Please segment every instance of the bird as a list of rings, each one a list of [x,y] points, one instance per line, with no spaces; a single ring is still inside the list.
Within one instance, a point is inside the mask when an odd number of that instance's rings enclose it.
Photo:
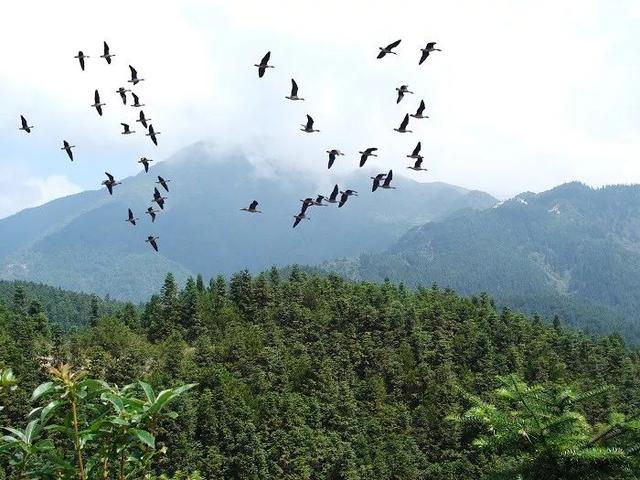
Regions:
[[[377,157],[377,155],[373,153],[379,149],[375,148],[371,147],[372,148],[368,148],[363,151],[358,151],[361,155],[360,163],[359,166],[362,167],[364,166],[369,156],[372,156]]]
[[[395,187],[391,186],[390,185],[390,181],[391,183],[393,177],[393,173],[391,169],[386,176],[384,180],[383,184],[380,185],[380,188],[387,189],[395,189]]]
[[[129,125],[125,123],[121,123],[121,126],[122,124],[124,130],[121,133],[121,134],[126,135],[135,133],[135,131],[130,130],[130,129]]]
[[[293,101],[304,100],[304,98],[300,97],[299,98],[297,94],[298,90],[298,86],[294,79],[292,78],[291,80],[292,86],[290,95],[284,97],[286,98]]]
[[[137,71],[133,66],[129,65],[129,67],[131,74],[131,79],[127,81],[133,84],[134,85],[138,84],[140,82],[145,80],[137,77]]]
[[[442,51],[438,48],[435,48],[436,42],[428,42],[425,48],[420,49],[422,53],[421,57],[419,61],[419,65],[421,65],[427,58],[432,51]]]
[[[71,161],[73,161],[73,157],[72,148],[76,147],[74,146],[76,145],[70,145],[68,141],[64,140],[63,141],[63,146],[61,149],[61,150],[65,150]]]
[[[169,191],[169,189],[167,183],[171,181],[172,180],[165,180],[163,177],[159,176],[157,177],[158,181],[154,183],[160,184],[168,193]]]
[[[419,154],[421,150],[421,142],[419,141],[414,149],[410,155],[407,155],[407,158],[417,159],[422,158]]]
[[[343,156],[344,154],[340,151],[336,149],[332,149],[332,150],[325,151],[329,154],[328,169],[330,169],[334,162],[337,156]]]
[[[144,128],[147,128],[148,126],[147,122],[152,120],[150,119],[145,117],[145,115],[143,111],[141,109],[139,113],[139,119],[135,121],[138,122],[140,122]]]
[[[99,115],[102,116],[103,112],[102,111],[102,106],[103,106],[107,105],[105,103],[101,103],[100,98],[99,91],[96,89],[94,93],[94,104],[90,106],[96,109]]]
[[[307,121],[306,125],[302,124],[300,125],[304,128],[299,129],[304,132],[309,133],[320,132],[320,130],[314,129],[313,126],[314,122],[313,118],[309,115],[307,113]]]
[[[259,64],[254,64],[255,67],[258,67],[258,74],[260,78],[262,78],[267,68],[276,68],[273,66],[268,64],[270,57],[271,53],[269,50],[264,56],[262,59]]]
[[[326,204],[322,203],[325,199],[326,197],[323,195],[317,195],[316,199],[314,201],[313,205],[316,206],[327,206]]]
[[[152,141],[156,147],[158,145],[156,136],[160,134],[162,132],[155,132],[155,131],[152,124],[149,124],[148,128],[148,132],[150,132],[145,134],[145,135],[150,137]]]
[[[154,161],[145,157],[142,157],[136,162],[142,164],[144,167],[145,173],[147,173],[149,169],[149,164]]]
[[[380,182],[383,181],[387,174],[381,173],[373,177],[369,177],[373,180],[372,191],[373,192],[375,192],[380,185]]]
[[[397,105],[404,97],[404,94],[407,93],[413,94],[414,92],[408,90],[408,85],[402,85],[395,90],[398,92],[397,102],[396,100]]]
[[[350,196],[358,196],[358,192],[354,190],[348,189],[344,191],[340,191],[341,195],[341,197],[338,206],[340,208],[345,204],[349,197]]]
[[[251,213],[263,213],[259,210],[257,210],[257,208],[259,204],[257,200],[253,200],[250,204],[249,207],[242,208],[239,210]]]
[[[333,203],[338,203],[337,196],[339,192],[339,188],[337,184],[336,184],[329,197],[325,198],[325,202],[335,204]]]
[[[154,187],[154,197],[151,202],[155,202],[160,208],[162,211],[164,208],[164,202],[166,199],[166,197],[163,197],[160,193],[156,187]]]
[[[105,172],[105,174],[108,178],[101,183],[106,186],[111,196],[113,193],[113,187],[122,183],[120,182],[115,181],[113,175],[108,172]]]
[[[156,241],[160,238],[159,237],[155,237],[151,235],[149,235],[145,241],[146,242],[148,242],[155,251],[158,252],[158,246]]]
[[[31,133],[31,129],[35,128],[33,127],[35,126],[30,126],[27,121],[23,115],[20,116],[21,120],[21,127],[18,129],[24,131],[27,133]]]
[[[135,218],[132,211],[129,207],[128,212],[128,217],[125,221],[130,223],[135,226],[136,224],[136,220],[138,220],[138,219],[136,216]]]
[[[131,90],[129,89],[125,89],[124,87],[120,87],[116,92],[117,94],[118,92],[124,105],[125,103],[125,106],[127,102],[126,93],[127,92],[131,92]]]
[[[378,47],[380,51],[377,56],[378,60],[379,59],[383,58],[386,54],[396,54],[396,52],[392,51],[392,50],[400,44],[401,40],[398,40],[384,47]]]
[[[104,58],[108,64],[111,64],[111,58],[116,56],[114,55],[116,54],[110,54],[110,50],[108,45],[106,41],[104,41],[103,44],[103,55],[100,56],[100,58]]]
[[[419,156],[416,159],[415,163],[413,166],[409,166],[406,168],[416,171],[427,171],[427,169],[421,167],[423,161],[423,157]]]
[[[292,228],[294,228],[299,224],[302,219],[305,219],[310,220],[310,217],[307,216],[302,212],[294,216],[294,223]]]
[[[315,205],[315,203],[314,198],[308,197],[300,201],[302,202],[301,213],[304,214],[310,205],[311,206]]]
[[[421,100],[420,104],[415,114],[411,114],[410,116],[417,119],[430,118],[426,115],[422,115],[425,109],[425,105],[424,100]]]
[[[134,102],[131,106],[135,108],[139,108],[145,106],[144,104],[140,104],[139,102],[139,98],[134,92],[131,93],[134,100]]]
[[[83,55],[85,54],[81,51],[78,52],[78,53],[74,58],[78,59],[81,67],[81,70],[84,71],[85,69],[85,58],[90,58],[89,56]]]
[[[152,219],[152,223],[154,223],[156,217],[156,213],[158,213],[158,211],[153,209],[153,207],[148,207],[145,213],[150,215],[151,219]]]
[[[405,113],[405,116],[399,127],[400,128],[394,128],[394,130],[400,133],[410,133],[413,131],[411,130],[407,130],[406,128],[409,122],[409,115]]]

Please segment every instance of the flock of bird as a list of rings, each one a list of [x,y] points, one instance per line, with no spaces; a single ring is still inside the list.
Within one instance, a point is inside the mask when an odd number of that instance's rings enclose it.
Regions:
[[[337,183],[329,196],[320,195],[303,199],[301,208],[298,214],[294,215],[293,229],[303,220],[309,220],[307,213],[309,207],[337,204],[340,209],[351,196],[358,196],[358,192],[352,189],[340,190]],[[128,88],[120,87],[115,91],[126,106],[129,92],[133,101],[131,107],[140,109],[137,121],[145,130],[145,136],[149,136],[154,145],[158,145],[157,137],[161,132],[156,131],[142,109],[145,105],[140,103],[138,95]],[[167,197],[162,194],[158,187],[154,187],[153,196],[145,213],[149,215],[153,224],[158,213],[163,210]],[[372,178],[372,193],[379,189],[396,189],[391,184],[394,172],[390,170],[386,173],[380,173]],[[425,104],[422,99],[415,114],[406,114],[398,128],[393,129],[399,133],[412,133],[407,129],[410,117],[417,119],[430,118],[424,114]],[[408,158],[415,160],[414,164],[406,168],[416,171],[427,171],[422,166],[423,158],[420,154],[421,144],[419,141]],[[271,52],[267,52],[259,63],[254,65],[258,68],[258,77],[262,79],[267,69],[275,67],[269,64]],[[377,147],[370,147],[358,152],[360,156],[359,167],[363,167],[370,157],[376,157]],[[106,178],[101,184],[105,186],[109,194],[113,195],[114,187],[121,184],[111,173],[105,172]],[[378,60],[389,54],[398,55],[394,50],[401,43],[400,39],[384,47],[379,47]],[[94,93],[94,102],[91,106],[102,118],[104,105],[97,88]],[[321,130],[314,128],[314,118],[306,114],[307,123],[301,124],[300,130],[305,133],[315,133]],[[332,167],[337,158],[346,155],[339,150],[334,148],[326,151],[328,155],[328,170]],[[292,101],[305,101],[298,94],[298,86],[295,80],[291,78],[291,92],[285,98]],[[420,66],[433,51],[441,51],[431,42],[421,49]],[[130,78],[126,81],[134,87],[145,79],[138,77],[138,71],[129,64]],[[406,94],[414,94],[406,84],[396,88],[397,94],[396,103],[400,103]],[[103,41],[103,53],[99,56],[110,65],[115,54],[111,54],[108,43]],[[81,70],[85,72],[86,60],[91,57],[80,51],[73,57],[78,60]],[[73,150],[75,146],[65,139],[61,148],[65,151],[70,160],[74,160]],[[34,127],[22,114],[20,130],[30,134]],[[249,213],[263,213],[258,209],[259,201],[253,200],[248,207],[240,209]],[[148,235],[145,241],[157,252],[159,236]],[[139,219],[129,207],[126,221],[135,227]],[[158,175],[156,182],[165,192],[169,192],[168,180]],[[147,174],[152,159],[141,157],[138,162]],[[123,122],[121,135],[128,135],[136,133],[129,124]],[[154,209],[154,204],[158,206],[160,210]]]
[[[129,92],[133,101],[131,107],[140,109],[138,117],[135,121],[144,128],[144,134],[150,138],[154,145],[158,145],[157,137],[161,132],[155,130],[142,109],[145,105],[141,103],[138,95],[129,88],[121,87],[115,91],[120,97],[123,104],[127,105]],[[159,211],[164,209],[166,197],[161,194],[157,187],[154,187],[153,197],[151,201],[152,205],[148,207],[145,213],[149,215],[153,224]],[[101,184],[105,186],[109,194],[113,195],[114,187],[121,184],[111,173],[105,172],[106,178]],[[101,118],[103,115],[103,108],[107,105],[102,101],[98,88],[94,90],[94,103],[90,106],[95,109]],[[127,82],[134,86],[145,80],[138,77],[138,72],[133,66],[129,65],[130,77]],[[99,56],[110,65],[115,54],[110,53],[110,47],[105,40],[103,44],[103,53]],[[81,70],[85,72],[86,60],[91,57],[80,51],[73,57],[78,60]],[[70,160],[74,160],[73,150],[75,146],[65,139],[61,150],[65,151]],[[29,124],[25,116],[20,116],[21,125],[19,129],[30,134],[34,126]],[[157,236],[148,235],[145,241],[156,251],[158,251]],[[138,219],[129,207],[126,221],[135,227]],[[128,123],[121,122],[123,136],[136,133]],[[168,192],[168,180],[158,175],[156,183]],[[144,168],[146,174],[149,170],[149,165],[153,160],[143,157],[138,161]],[[161,210],[153,209],[154,202]]]
[[[358,192],[352,189],[340,190],[337,184],[329,196],[317,195],[315,199],[311,196],[299,201],[303,202],[300,212],[294,216],[293,229],[304,219],[309,220],[307,213],[308,208],[312,206],[322,206],[337,203],[339,208],[343,207],[350,196],[358,196]],[[425,108],[425,101],[421,100],[416,112],[412,114],[406,113],[398,128],[392,129],[399,133],[412,133],[412,130],[407,129],[410,117],[416,119],[430,118],[424,114]],[[379,189],[396,189],[391,184],[394,172],[390,170],[386,173],[380,173],[372,178],[372,193]],[[411,153],[407,157],[416,161],[406,168],[416,171],[428,171],[422,167],[423,157],[420,153],[422,142],[418,142]],[[276,67],[269,64],[272,52],[268,51],[258,64],[253,65],[258,68],[258,77],[262,79],[267,69]],[[370,147],[358,152],[360,156],[359,167],[364,167],[369,157],[376,157],[378,148]],[[384,47],[379,47],[378,60],[389,54],[398,55],[394,50],[402,41],[398,40]],[[418,64],[421,65],[433,51],[442,51],[435,47],[436,42],[429,42],[425,47],[420,49],[421,55]],[[305,124],[301,124],[301,131],[307,133],[315,133],[321,130],[314,128],[314,118],[307,113]],[[304,101],[298,94],[299,87],[295,80],[291,78],[291,93],[284,98],[293,101]],[[329,155],[328,170],[332,167],[337,158],[346,155],[338,149],[334,148],[325,152]],[[407,94],[414,94],[406,84],[396,88],[397,93],[396,104],[400,103]],[[248,207],[240,210],[251,213],[262,213],[258,208],[258,200],[253,200]]]

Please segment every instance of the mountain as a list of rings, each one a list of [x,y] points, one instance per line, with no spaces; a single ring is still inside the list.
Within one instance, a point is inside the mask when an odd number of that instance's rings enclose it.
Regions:
[[[105,190],[88,191],[26,210],[0,221],[0,278],[36,281],[68,289],[92,292],[118,299],[138,300],[147,297],[160,286],[167,272],[172,271],[180,282],[195,271],[209,276],[219,273],[227,274],[241,269],[258,270],[271,266],[295,263],[312,264],[333,258],[383,250],[412,227],[462,209],[487,208],[497,202],[491,195],[441,183],[420,183],[401,177],[396,182],[398,191],[370,194],[369,172],[363,170],[339,182],[362,192],[339,211],[335,206],[310,208],[310,220],[292,231],[292,217],[300,208],[300,199],[320,192],[318,185],[298,172],[265,170],[264,165],[256,167],[241,153],[219,154],[210,145],[198,143],[179,152],[167,161],[158,163],[150,171],[125,179],[110,197]],[[156,174],[171,179],[166,207],[153,225],[143,212],[151,200]],[[264,214],[252,215],[238,211],[255,198]],[[156,255],[143,240],[150,234],[159,235],[160,252]],[[124,221],[128,206],[140,217],[138,226],[133,227]],[[335,182],[325,182],[321,193],[328,193]]]
[[[635,342],[640,341],[640,324],[636,319],[640,306],[640,186],[615,186],[593,189],[579,183],[569,183],[539,194],[526,193],[482,211],[464,211],[411,230],[384,252],[326,263],[323,268],[342,273],[353,279],[382,280],[386,278],[413,286],[436,283],[469,294],[487,291],[501,304],[548,316],[559,314],[568,323],[596,332],[619,331]]]

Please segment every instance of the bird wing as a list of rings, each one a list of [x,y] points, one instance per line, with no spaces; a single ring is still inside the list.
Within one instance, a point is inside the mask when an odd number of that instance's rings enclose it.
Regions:
[[[416,113],[417,115],[421,115],[423,112],[425,108],[425,105],[424,100],[421,100],[420,104]]]
[[[131,209],[129,207],[128,212],[128,216],[129,220],[132,220],[133,218],[133,214]]]
[[[426,47],[427,49],[431,49],[435,47],[436,43],[437,42],[431,42],[427,43]]]
[[[160,198],[161,196],[160,192],[158,191],[157,187],[154,187],[154,198]]]
[[[252,210],[256,209],[258,205],[258,201],[254,200],[250,203],[249,209]]]
[[[262,65],[266,66],[267,65],[270,58],[271,53],[272,52],[268,51],[261,60],[260,65]]]
[[[104,41],[103,44],[103,48],[104,54],[105,56],[109,55],[109,47],[106,41]]]
[[[429,55],[430,52],[427,50],[423,50],[422,53],[421,57],[419,61],[419,65],[420,65],[426,60]]]
[[[105,172],[105,174],[108,178],[110,182],[114,182],[115,180],[113,176],[113,175],[108,172]]]
[[[138,104],[139,102],[139,98],[135,93],[131,92],[132,96],[134,100],[134,104]]]
[[[150,136],[154,137],[153,136],[155,135],[155,131],[153,127],[154,126],[150,124],[148,128]]]
[[[27,128],[27,122],[24,116],[22,115],[20,116],[21,120],[21,123],[23,128]]]
[[[79,57],[79,62],[82,70],[84,71],[85,67],[84,57],[82,56]]]
[[[298,86],[294,79],[291,79],[292,85],[291,96],[293,97],[297,96],[298,88]]]
[[[338,205],[339,208],[343,206],[347,200],[348,198],[348,194],[344,193],[341,196],[340,201]]]
[[[384,185],[388,187],[393,177],[393,173],[391,169],[384,180]]]
[[[109,194],[113,195],[112,194],[113,190],[112,188],[114,186],[110,183],[107,183],[106,186],[109,192]]]
[[[418,155],[421,149],[421,142],[419,141],[414,149],[412,153],[412,156]]]
[[[390,44],[385,48],[388,50],[390,50],[396,47],[400,44],[401,40],[401,39],[398,40]]]
[[[422,158],[418,158],[415,163],[414,166],[414,168],[420,168],[423,161],[423,159]]]
[[[335,200],[339,192],[339,189],[337,184],[336,184],[331,194],[330,195],[330,200]]]
[[[379,185],[379,179],[380,178],[376,177],[373,179],[372,192],[375,192],[377,189]]]
[[[98,90],[96,89],[94,93],[94,101],[97,106],[100,102],[100,98]]]
[[[292,228],[294,228],[300,223],[301,219],[301,217],[300,216],[296,216],[295,219],[294,223]]]
[[[306,129],[312,129],[313,127],[314,121],[312,117],[308,114],[307,115],[307,122]]]
[[[122,127],[123,125],[124,131],[125,132],[129,132],[130,130],[129,125],[124,123],[121,123]]]
[[[379,59],[383,58],[386,54],[387,53],[383,50],[380,50],[380,51],[377,56],[377,59]]]
[[[136,79],[137,77],[137,71],[133,66],[129,65],[130,71],[131,71],[131,75],[132,79]]]
[[[368,155],[379,149],[375,147],[370,147],[372,148],[367,148],[365,151],[366,154]]]
[[[407,113],[400,125],[400,128],[398,129],[402,130],[406,129],[407,126],[409,121],[409,117]]]
[[[157,253],[158,250],[158,247],[156,242],[155,239],[151,239],[149,242]]]

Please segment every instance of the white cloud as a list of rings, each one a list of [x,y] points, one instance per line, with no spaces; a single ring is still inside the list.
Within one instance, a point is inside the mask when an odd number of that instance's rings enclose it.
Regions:
[[[161,2],[116,0],[99,9],[84,1],[54,1],[8,2],[0,19],[0,41],[5,46],[0,72],[0,86],[5,93],[0,110],[0,136],[10,153],[44,177],[66,175],[72,183],[94,188],[99,182],[107,165],[119,178],[136,172],[139,155],[162,159],[186,144],[204,139],[226,148],[243,148],[255,159],[267,159],[289,169],[311,172],[323,183],[357,168],[357,150],[369,145],[381,148],[376,166],[405,172],[405,156],[420,139],[430,173],[421,177],[482,189],[504,198],[525,190],[541,190],[575,178],[594,185],[640,181],[639,95],[640,69],[636,65],[640,35],[638,0],[585,0],[512,2],[507,0],[442,2],[407,0],[400,6],[381,1],[299,1],[259,2],[254,0]],[[114,90],[125,82],[131,62],[146,80],[136,88],[154,125],[162,132],[158,149],[142,136],[121,137],[118,122],[126,120],[133,124],[135,110],[121,105]],[[416,108],[419,99],[424,97],[431,119],[411,123],[417,134],[401,136],[392,131],[405,113]],[[253,65],[269,49],[276,67],[259,80]],[[402,37],[398,56],[375,60],[378,46]],[[432,39],[443,48],[418,68],[419,48]],[[77,145],[75,163],[65,162],[57,150],[63,137]],[[100,89],[107,104],[103,119],[89,108],[94,87]],[[18,135],[15,122],[24,111],[37,127],[31,136]],[[306,113],[311,113],[322,133],[308,136],[297,130]],[[306,102],[285,102],[291,76],[297,79]],[[348,153],[327,173],[325,149],[335,146]],[[396,106],[394,87],[407,82],[417,93]],[[103,39],[108,40],[116,56],[111,67],[98,58]],[[92,56],[82,73],[73,56],[79,48]],[[0,167],[8,160],[0,156]]]

